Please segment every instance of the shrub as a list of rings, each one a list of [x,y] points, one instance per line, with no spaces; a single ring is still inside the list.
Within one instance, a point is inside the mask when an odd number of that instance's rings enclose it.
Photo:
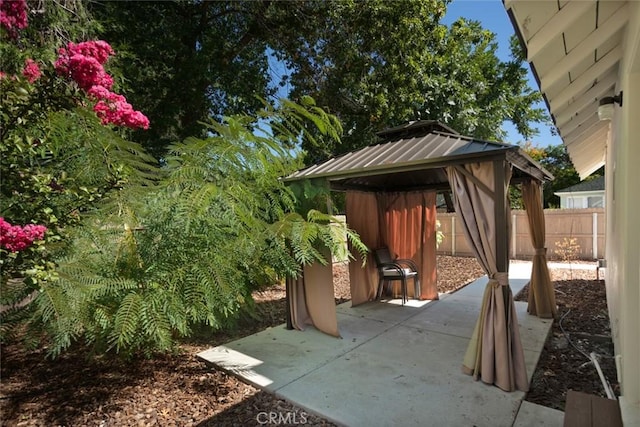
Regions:
[[[215,330],[231,325],[243,307],[251,307],[253,290],[299,272],[301,264],[325,261],[323,248],[342,249],[345,233],[360,253],[367,250],[352,232],[331,215],[311,209],[304,213],[296,212],[299,206],[293,192],[278,179],[296,167],[294,152],[287,148],[305,129],[312,117],[324,132],[337,135],[336,122],[308,101],[306,107],[284,101],[281,109],[261,111],[261,121],[270,120],[272,127],[256,131],[257,119],[246,117],[229,117],[225,123],[210,123],[211,137],[206,139],[191,138],[173,146],[173,155],[167,159],[167,177],[158,189],[148,192],[140,206],[114,209],[109,216],[103,209],[90,225],[78,230],[73,249],[60,266],[60,280],[46,285],[49,289],[36,302],[40,315],[54,340],[50,350],[55,355],[81,337],[102,351],[111,350],[127,355],[142,351],[147,354],[171,349],[177,338],[189,336],[195,327],[203,324]]]

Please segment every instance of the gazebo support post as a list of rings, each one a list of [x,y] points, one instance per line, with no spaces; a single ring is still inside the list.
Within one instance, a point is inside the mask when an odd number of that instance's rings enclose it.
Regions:
[[[285,293],[286,315],[286,330],[294,330],[293,325],[291,311],[290,297],[291,291],[291,279],[288,275],[285,281]]]
[[[506,189],[509,185],[504,185],[506,179],[504,159],[494,161],[494,200],[496,240],[496,267],[499,272],[507,272],[509,262],[508,245],[509,240],[508,231],[508,219],[506,199]]]
[[[496,266],[498,272],[508,272],[509,258],[508,250],[509,236],[508,212],[507,211],[508,207],[506,202],[508,183],[505,184],[506,177],[504,160],[494,160],[494,213],[496,236]],[[502,291],[505,308],[508,309],[510,288],[502,287]]]

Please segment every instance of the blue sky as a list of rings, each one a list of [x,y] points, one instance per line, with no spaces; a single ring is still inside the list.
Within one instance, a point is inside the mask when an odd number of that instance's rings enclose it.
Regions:
[[[509,60],[509,39],[514,31],[504,6],[500,0],[454,0],[448,5],[447,13],[442,22],[449,25],[460,17],[480,21],[483,27],[495,33],[498,43],[498,56],[503,60]],[[541,125],[536,125],[540,133],[532,139],[533,144],[539,146],[558,145],[562,143],[560,136],[552,135],[549,127]],[[503,123],[503,129],[509,134],[504,142],[515,144],[523,140],[514,127],[509,123]],[[528,66],[529,73],[529,85],[537,91],[538,86]],[[546,108],[545,104],[541,103],[539,107]]]

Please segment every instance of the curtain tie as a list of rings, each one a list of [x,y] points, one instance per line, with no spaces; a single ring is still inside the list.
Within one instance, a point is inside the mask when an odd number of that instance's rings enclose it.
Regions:
[[[536,248],[535,251],[535,255],[546,255],[547,253],[547,248]]]
[[[491,277],[494,280],[501,286],[509,286],[509,273],[506,273],[502,271],[498,271],[498,272],[492,274]]]

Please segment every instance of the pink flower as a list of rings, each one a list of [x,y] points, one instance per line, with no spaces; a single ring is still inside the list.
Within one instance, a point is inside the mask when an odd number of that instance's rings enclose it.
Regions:
[[[29,58],[25,62],[25,66],[22,73],[25,78],[31,83],[33,83],[40,78],[42,74],[38,65],[35,61]]]
[[[89,95],[99,99],[93,109],[104,125],[109,124],[113,124],[119,126],[125,126],[131,128],[137,128],[148,129],[149,125],[149,121],[147,117],[139,111],[135,111],[131,105],[126,100],[124,96],[109,91],[105,88],[100,86],[95,86],[89,90]]]
[[[103,65],[114,52],[109,44],[101,40],[78,43],[68,43],[67,47],[59,49],[59,56],[55,64],[56,71],[61,75],[66,75],[75,81],[89,96],[97,101],[93,108],[103,125],[111,124],[133,128],[139,128],[148,129],[149,125],[148,118],[142,113],[133,109],[124,96],[109,91],[113,85],[113,78],[104,70]]]
[[[66,49],[62,49],[69,57],[77,54],[88,57],[95,58],[101,65],[105,64],[110,56],[114,55],[114,51],[106,41],[99,40],[95,41],[88,41],[77,43],[69,42]]]
[[[43,240],[45,233],[47,230],[46,226],[33,224],[28,224],[23,227],[23,230],[29,239],[33,241],[39,240]]]
[[[68,43],[67,47],[58,49],[59,55],[55,63],[55,68],[58,73],[62,75],[69,75],[80,87],[86,91],[95,85],[100,85],[110,89],[113,84],[113,78],[104,70],[103,65],[114,52],[109,44],[104,41],[99,40],[97,41],[87,41],[76,44],[72,42]]]
[[[86,91],[95,85],[100,85],[109,88],[113,85],[113,78],[106,73],[101,63],[95,58],[77,53],[70,57],[60,55],[55,63],[55,67],[58,73],[64,75],[69,75],[78,85],[78,86]]]
[[[45,226],[33,224],[28,224],[23,227],[16,225],[12,225],[0,217],[0,246],[12,252],[18,252],[26,249],[33,244],[34,241],[43,240],[47,229]]]
[[[110,91],[105,87],[101,85],[94,85],[88,90],[88,94],[89,96],[99,100],[102,99],[107,99],[111,97],[113,95],[111,91]]]
[[[17,35],[17,29],[23,29],[27,27],[27,9],[26,0],[0,0],[0,26],[4,27],[9,34],[10,37],[15,38]]]

